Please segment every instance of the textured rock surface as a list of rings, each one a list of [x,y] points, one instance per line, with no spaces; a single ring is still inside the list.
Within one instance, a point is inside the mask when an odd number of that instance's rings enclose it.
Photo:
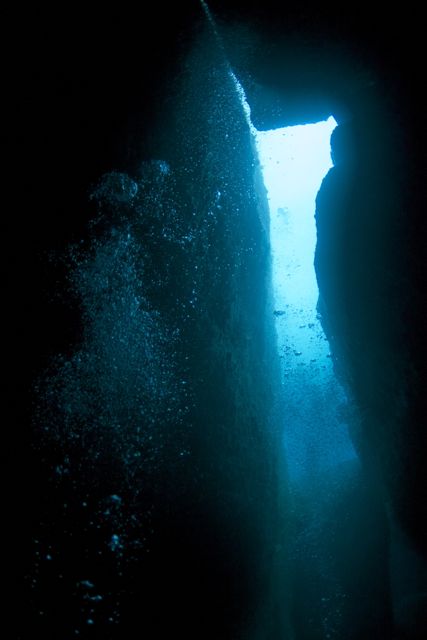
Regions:
[[[286,475],[275,406],[279,374],[270,291],[270,261],[265,192],[260,189],[252,140],[233,82],[209,32],[195,41],[173,86],[175,104],[157,132],[157,153],[163,160],[140,163],[133,176],[114,170],[102,176],[89,197],[96,211],[85,240],[70,246],[68,292],[80,312],[80,336],[38,378],[34,419],[35,446],[41,461],[34,489],[34,564],[26,571],[30,605],[26,625],[48,637],[97,634],[103,638],[129,637],[140,622],[143,633],[153,637],[184,633],[187,638],[260,638],[280,634],[288,627],[287,575],[283,550],[286,537]]]
[[[362,424],[353,436],[362,458],[386,488],[387,500],[392,506],[394,514],[418,547],[425,544],[424,466],[419,455],[425,442],[422,407],[424,371],[419,351],[422,347],[420,289],[415,274],[409,270],[410,253],[416,260],[416,244],[407,232],[411,217],[406,218],[409,183],[407,168],[391,142],[381,137],[381,121],[368,126],[369,119],[359,119],[339,127],[332,142],[335,146],[336,164],[325,180],[318,195],[316,214],[318,241],[315,261],[321,298],[320,304],[325,326],[336,360],[337,370],[353,393],[362,411]],[[414,344],[412,332],[418,333],[419,345]],[[411,317],[411,329],[408,333],[408,322]]]

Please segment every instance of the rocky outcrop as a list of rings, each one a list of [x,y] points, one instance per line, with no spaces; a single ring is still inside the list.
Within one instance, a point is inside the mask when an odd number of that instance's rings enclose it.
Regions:
[[[183,634],[188,638],[277,638],[289,630],[288,576],[284,554],[287,527],[286,476],[278,417],[275,411],[279,373],[274,327],[265,192],[260,189],[252,138],[236,90],[210,32],[194,42],[174,88],[175,103],[157,133],[159,160],[142,163],[132,175],[117,171],[106,173],[91,193],[96,212],[85,241],[70,246],[69,290],[80,309],[81,338],[67,353],[57,357],[38,383],[34,430],[43,437],[39,446],[47,479],[42,490],[49,495],[48,505],[42,504],[35,537],[43,546],[55,547],[56,574],[51,574],[45,559],[31,570],[34,598],[45,603],[42,619],[33,606],[28,620],[47,636],[67,636],[74,627],[83,637],[94,628],[101,638],[129,638],[139,624],[144,635],[160,637]],[[51,534],[51,512],[56,514],[55,534]]]
[[[405,217],[410,182],[402,158],[384,137],[383,122],[360,119],[339,126],[331,141],[336,163],[323,183],[317,199],[316,216],[318,235],[315,263],[320,293],[319,304],[326,332],[330,340],[335,357],[337,371],[355,397],[361,411],[362,425],[353,435],[362,458],[382,483],[395,516],[417,545],[423,547],[425,540],[424,520],[423,479],[424,469],[417,452],[424,442],[421,409],[423,367],[412,338],[408,336],[408,320],[411,316],[415,333],[419,324],[415,317],[420,291],[414,277],[408,269],[410,253],[416,252],[416,243],[408,234],[410,219]]]

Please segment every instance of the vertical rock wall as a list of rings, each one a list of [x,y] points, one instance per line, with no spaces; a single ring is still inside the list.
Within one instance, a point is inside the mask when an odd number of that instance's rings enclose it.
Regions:
[[[30,571],[33,624],[47,637],[89,636],[127,638],[138,630],[149,637],[173,634],[194,638],[278,638],[287,633],[287,591],[283,544],[286,533],[286,486],[278,419],[274,413],[279,377],[270,292],[270,262],[265,195],[259,187],[258,169],[249,130],[233,84],[215,41],[205,32],[184,61],[169,109],[170,116],[158,129],[158,160],[142,163],[133,175],[114,171],[101,178],[91,197],[98,211],[86,241],[70,247],[70,292],[82,310],[82,337],[70,354],[59,355],[37,384],[38,406],[35,422],[43,437],[39,447],[49,500],[42,506],[35,539],[45,555]],[[37,607],[46,609],[39,618]]]

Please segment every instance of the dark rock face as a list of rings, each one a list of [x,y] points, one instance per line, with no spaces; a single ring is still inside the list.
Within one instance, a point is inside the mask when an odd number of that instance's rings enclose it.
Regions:
[[[412,339],[407,336],[408,313],[412,317],[413,331],[417,333],[420,322],[415,316],[421,292],[408,268],[410,253],[416,250],[416,243],[409,238],[407,226],[410,222],[405,216],[409,178],[401,160],[385,141],[378,138],[378,129],[370,128],[366,120],[353,121],[338,128],[332,143],[336,157],[336,164],[323,183],[317,199],[316,215],[318,238],[315,261],[321,299],[319,305],[336,360],[337,371],[354,394],[363,413],[363,424],[353,436],[363,459],[384,485],[395,515],[417,545],[425,545],[424,469],[417,452],[423,446],[425,435],[422,427],[422,395],[423,365]]]

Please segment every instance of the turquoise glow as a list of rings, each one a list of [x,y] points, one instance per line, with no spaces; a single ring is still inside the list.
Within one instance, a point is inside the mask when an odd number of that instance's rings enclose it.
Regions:
[[[331,158],[330,137],[337,124],[332,116],[322,122],[267,131],[252,130],[256,143],[269,203],[273,286],[277,339],[282,364],[283,388],[284,439],[291,482],[311,478],[316,482],[319,473],[356,457],[348,433],[349,402],[335,375],[327,341],[317,314],[318,287],[313,263],[316,243],[315,200],[323,179],[333,164]]]
[[[332,116],[325,121],[312,124],[282,128],[269,131],[257,132],[256,139],[264,180],[268,195],[271,218],[270,231],[273,259],[273,275],[276,304],[280,307],[288,305],[304,310],[304,314],[315,310],[318,294],[317,284],[313,264],[316,236],[316,230],[314,216],[316,195],[324,177],[332,165],[330,150],[330,139],[332,131],[338,125]],[[304,345],[297,345],[300,351]],[[313,321],[312,317],[306,320]],[[307,353],[307,347],[303,350]]]
[[[247,101],[244,89],[231,69],[230,75],[241,103],[244,115],[255,142],[267,193],[270,215],[270,239],[272,259],[272,275],[278,348],[282,364],[284,437],[290,481],[297,483],[301,481],[317,482],[321,472],[355,459],[356,455],[348,433],[349,421],[354,419],[351,404],[334,373],[330,349],[317,313],[318,289],[314,266],[314,256],[316,243],[315,200],[323,179],[332,167],[330,137],[337,123],[332,116],[321,122],[259,132],[252,123],[250,106]]]

